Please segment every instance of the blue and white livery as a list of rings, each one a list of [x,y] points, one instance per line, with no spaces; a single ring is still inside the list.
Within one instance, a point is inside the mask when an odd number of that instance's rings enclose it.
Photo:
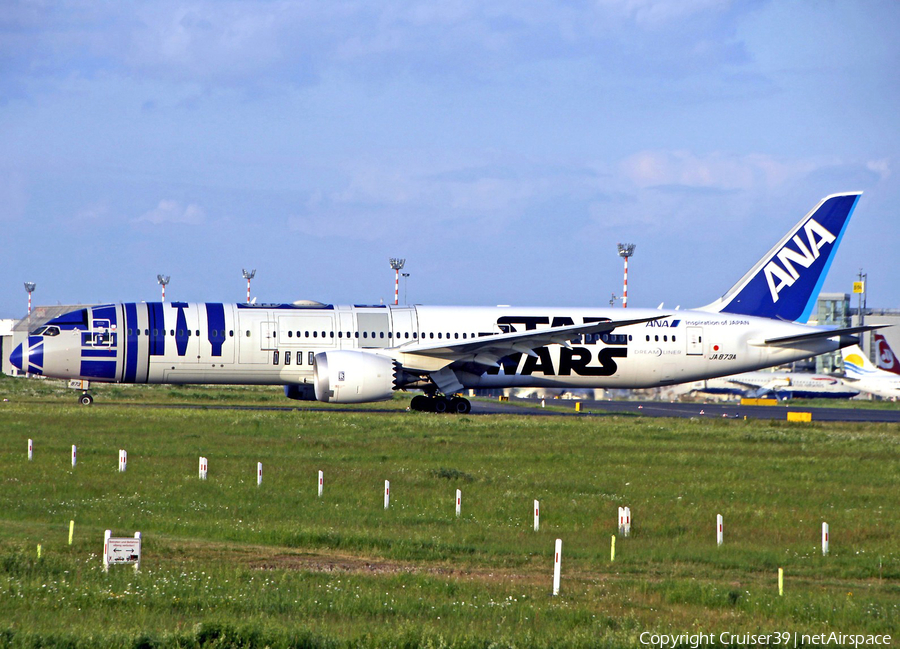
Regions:
[[[281,384],[289,398],[354,403],[388,399],[397,389],[421,389],[426,393],[413,399],[412,409],[469,412],[469,401],[454,395],[467,388],[647,388],[734,374],[787,363],[856,343],[851,334],[867,329],[824,330],[792,322],[807,317],[859,197],[859,192],[829,196],[804,218],[720,300],[696,310],[518,307],[474,307],[333,305],[307,301],[287,304],[131,303],[66,308],[30,328],[30,335],[12,351],[11,364],[25,371],[54,377],[125,383]]]

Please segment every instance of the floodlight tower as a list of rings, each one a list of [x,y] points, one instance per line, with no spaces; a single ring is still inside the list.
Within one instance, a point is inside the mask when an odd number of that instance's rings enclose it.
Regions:
[[[243,276],[247,281],[247,303],[249,304],[251,300],[251,293],[250,284],[251,280],[255,275],[256,270],[254,269],[248,272],[246,269],[242,269]]]
[[[623,308],[627,308],[627,291],[628,269],[628,259],[634,254],[635,244],[630,243],[626,244],[619,243],[617,246],[619,256],[624,259],[624,276],[623,293],[621,299]]]
[[[32,294],[36,287],[36,283],[32,282],[25,282],[24,287],[28,294],[28,314],[30,314],[32,310]]]
[[[394,304],[397,305],[399,304],[399,277],[400,271],[403,267],[405,263],[405,259],[391,258],[389,260],[391,268],[395,270],[395,300]]]
[[[164,276],[158,273],[157,279],[162,288],[162,302],[165,302],[165,298],[166,286],[170,280],[170,276]]]

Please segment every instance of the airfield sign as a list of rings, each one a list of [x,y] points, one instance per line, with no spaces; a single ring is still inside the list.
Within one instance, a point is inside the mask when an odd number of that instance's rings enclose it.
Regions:
[[[121,565],[130,564],[134,565],[135,572],[139,571],[141,556],[141,536],[140,532],[136,532],[134,537],[111,537],[111,530],[106,530],[105,534],[103,559],[104,569],[107,572],[110,565]]]

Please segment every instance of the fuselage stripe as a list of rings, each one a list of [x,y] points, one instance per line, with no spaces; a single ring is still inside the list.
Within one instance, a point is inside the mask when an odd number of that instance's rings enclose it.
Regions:
[[[138,346],[139,334],[137,312],[137,308],[135,303],[126,303],[124,306],[124,321],[123,329],[126,336],[125,363],[124,382],[129,383],[135,382],[138,362]]]

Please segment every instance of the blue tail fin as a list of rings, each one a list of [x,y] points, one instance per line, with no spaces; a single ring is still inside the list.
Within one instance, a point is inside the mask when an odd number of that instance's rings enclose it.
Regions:
[[[783,320],[805,322],[809,319],[824,280],[861,192],[830,195],[825,198],[793,228],[720,299],[700,310],[774,318]]]

